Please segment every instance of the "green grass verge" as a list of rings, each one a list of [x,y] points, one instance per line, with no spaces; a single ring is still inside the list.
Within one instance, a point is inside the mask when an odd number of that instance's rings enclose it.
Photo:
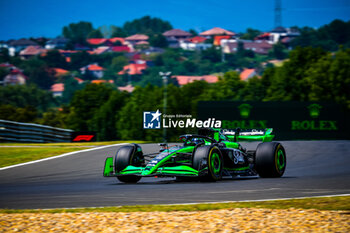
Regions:
[[[0,167],[4,167],[17,164],[36,160],[54,156],[70,152],[87,149],[98,146],[106,145],[110,145],[120,143],[131,143],[131,141],[114,141],[112,142],[102,142],[80,143],[32,143],[31,144],[25,143],[0,143],[0,154]],[[132,142],[139,143],[145,143],[142,141]]]
[[[113,207],[91,208],[63,209],[38,210],[26,209],[15,210],[11,209],[0,209],[0,213],[65,213],[98,212],[150,212],[159,211],[163,212],[178,211],[200,211],[224,209],[243,208],[256,208],[279,209],[286,209],[290,208],[305,209],[332,210],[337,210],[350,211],[350,196],[341,196],[339,197],[326,197],[312,198],[296,199],[273,201],[247,202],[238,202],[226,203],[208,204],[174,205],[143,205],[129,206]]]

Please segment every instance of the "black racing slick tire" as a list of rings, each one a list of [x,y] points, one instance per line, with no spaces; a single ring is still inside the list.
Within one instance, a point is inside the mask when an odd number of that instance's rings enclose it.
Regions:
[[[141,178],[140,176],[130,175],[125,175],[123,176],[117,176],[117,179],[122,182],[125,183],[137,183]]]
[[[129,145],[120,147],[115,156],[114,166],[115,168],[116,173],[121,171],[130,165],[136,166],[140,166],[144,161],[144,158],[141,149],[137,144],[132,144],[134,145]],[[130,175],[120,175],[122,176],[117,176],[117,179],[122,182],[127,183],[137,183],[141,178],[140,176]]]
[[[259,144],[256,151],[255,160],[255,168],[260,177],[271,178],[280,177],[283,175],[286,168],[286,153],[284,147],[280,143],[276,142],[265,142]]]
[[[200,146],[202,147],[198,147],[194,153],[193,157],[193,161],[192,165],[194,169],[197,169],[201,174],[201,170],[207,168],[207,174],[199,177],[201,181],[214,181],[221,180],[222,176],[223,166],[223,161],[221,152],[218,147],[214,146]]]

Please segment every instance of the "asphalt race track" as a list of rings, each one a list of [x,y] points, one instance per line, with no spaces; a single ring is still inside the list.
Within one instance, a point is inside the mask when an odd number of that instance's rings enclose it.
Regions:
[[[117,147],[111,147],[77,154],[23,166],[8,169],[0,171],[0,208],[31,208],[92,207],[149,204],[163,204],[253,200],[283,198],[313,196],[343,194],[350,194],[350,141],[286,141],[281,143],[285,146],[287,154],[287,169],[283,178],[245,178],[227,179],[213,183],[191,182],[179,182],[172,178],[144,178],[137,184],[122,184],[115,178],[102,178],[102,172],[105,158],[115,154]],[[159,145],[151,144],[141,145],[145,154],[157,151]],[[241,143],[246,147],[252,149],[256,147],[257,143]]]

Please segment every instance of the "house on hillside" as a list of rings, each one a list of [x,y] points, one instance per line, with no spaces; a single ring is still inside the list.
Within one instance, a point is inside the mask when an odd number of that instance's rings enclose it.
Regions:
[[[8,45],[9,53],[10,56],[15,56],[16,53],[21,51],[29,46],[40,46],[37,43],[31,40],[27,39],[18,39],[20,40],[15,40],[11,41]]]
[[[62,97],[65,87],[64,89],[64,83],[55,83],[57,84],[53,84],[51,87],[51,89],[50,89],[53,95],[53,97]]]
[[[101,46],[96,48],[92,51],[88,51],[91,53],[89,54],[99,55],[104,53],[111,52],[112,50],[112,48],[108,46]]]
[[[124,38],[119,37],[115,37],[113,38],[108,38],[110,39],[104,38],[90,38],[86,40],[89,45],[94,46],[108,46],[123,45],[125,42]]]
[[[266,32],[259,35],[254,39],[257,40],[262,40],[267,41],[270,43],[274,44],[280,41],[288,46],[289,42],[295,38],[299,36],[300,36],[300,32],[296,29],[294,28],[290,28],[278,27],[268,32]]]
[[[224,40],[229,40],[233,38],[233,36],[229,35],[217,35],[219,36],[214,36],[213,45],[217,46],[221,46],[221,41]]]
[[[111,41],[113,44],[114,45],[124,45],[125,43],[125,39],[121,37],[114,37],[107,40]]]
[[[86,40],[89,45],[96,46],[111,46],[112,44],[108,39],[104,38],[88,38],[90,39],[86,39]]]
[[[216,83],[218,81],[218,77],[216,76],[211,75],[197,76],[187,76],[179,75],[175,75],[170,78],[175,78],[180,86],[185,85],[189,83],[191,83],[195,81],[205,81],[209,83]]]
[[[242,42],[243,44],[244,49],[253,51],[254,52],[258,54],[267,55],[270,49],[274,46],[266,41],[258,41],[242,40],[238,41],[236,40],[234,41],[222,41],[222,45],[224,53],[233,53],[237,52],[239,42]]]
[[[77,77],[74,77],[74,79],[79,83],[77,84],[81,84],[85,81]]]
[[[61,68],[50,68],[50,72],[52,73],[55,78],[58,78],[65,75],[69,73],[69,71]]]
[[[60,49],[58,50],[60,54],[64,56],[66,60],[66,62],[69,62],[67,63],[71,62],[71,55],[78,52],[79,51],[71,50],[62,50]]]
[[[168,31],[167,31],[162,34],[167,39],[168,45],[171,48],[178,48],[179,46],[179,42],[186,39],[190,38],[192,35],[191,33],[184,31],[180,29],[173,29]]]
[[[69,41],[69,40],[63,37],[58,37],[47,41],[45,45],[45,49],[61,49],[65,48],[65,47]]]
[[[137,43],[138,42],[144,41],[148,41],[149,37],[147,35],[141,34],[136,34],[125,38],[125,42],[127,42],[133,45]]]
[[[165,50],[163,48],[153,47],[148,47],[150,48],[141,51],[141,53],[146,55],[155,54],[160,54],[164,53]]]
[[[209,38],[214,38],[215,36],[224,35],[235,36],[235,33],[218,27],[215,27],[211,29],[203,32],[198,35],[203,36]]]
[[[191,37],[192,35],[192,34],[183,30],[179,29],[171,29],[171,30],[164,32],[163,35],[165,37],[168,39],[169,38],[175,38],[177,40],[183,40]]]
[[[121,52],[128,53],[133,51],[132,48],[126,45],[122,45],[118,46],[115,46],[111,47],[111,50],[114,52]]]
[[[85,66],[81,68],[80,67],[81,74],[89,74],[97,78],[102,78],[104,74],[104,71],[105,69],[97,64],[98,63],[93,63],[95,64],[92,64]]]
[[[1,63],[0,66],[1,67],[6,69],[10,71],[12,69],[19,69],[17,67],[11,64],[6,62],[7,63]]]
[[[130,92],[128,93],[134,92],[132,91],[136,88],[134,87],[130,84],[126,85],[128,86],[124,86],[118,87],[118,90],[123,91]]]
[[[105,80],[100,79],[96,80],[92,80],[91,83],[95,84],[99,84],[106,83],[114,84],[114,81],[112,80]]]
[[[143,74],[143,71],[147,69],[147,62],[139,64],[135,63],[129,64],[123,67],[123,68],[124,69],[117,73],[120,75],[128,74],[131,75],[139,75]]]
[[[200,50],[205,50],[213,46],[211,43],[206,43],[204,42],[208,39],[207,38],[199,36],[195,36],[195,37],[183,40],[184,41],[180,41],[180,47],[185,50],[193,50],[191,51]]]
[[[243,70],[240,74],[240,78],[242,81],[246,81],[251,78],[255,76],[258,76],[258,74],[255,69],[249,69],[247,68]]]
[[[47,52],[47,50],[39,46],[29,46],[27,47],[19,53],[20,57],[25,60],[26,59],[30,58],[34,56],[42,54]]]
[[[28,79],[21,71],[21,70],[14,68],[10,68],[10,73],[4,77],[4,78],[3,82],[5,86],[8,85],[22,85],[26,84],[26,80]]]

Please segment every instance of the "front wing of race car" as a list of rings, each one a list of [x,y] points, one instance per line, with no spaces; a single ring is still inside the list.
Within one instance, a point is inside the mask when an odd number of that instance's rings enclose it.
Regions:
[[[127,175],[133,175],[146,177],[153,176],[185,176],[194,177],[202,175],[205,171],[204,170],[200,172],[187,165],[181,165],[177,166],[167,167],[166,166],[160,167],[151,172],[149,168],[147,167],[137,167],[130,165],[121,171],[116,173],[114,170],[114,164],[113,157],[108,157],[106,160],[104,170],[104,177],[113,177]]]

